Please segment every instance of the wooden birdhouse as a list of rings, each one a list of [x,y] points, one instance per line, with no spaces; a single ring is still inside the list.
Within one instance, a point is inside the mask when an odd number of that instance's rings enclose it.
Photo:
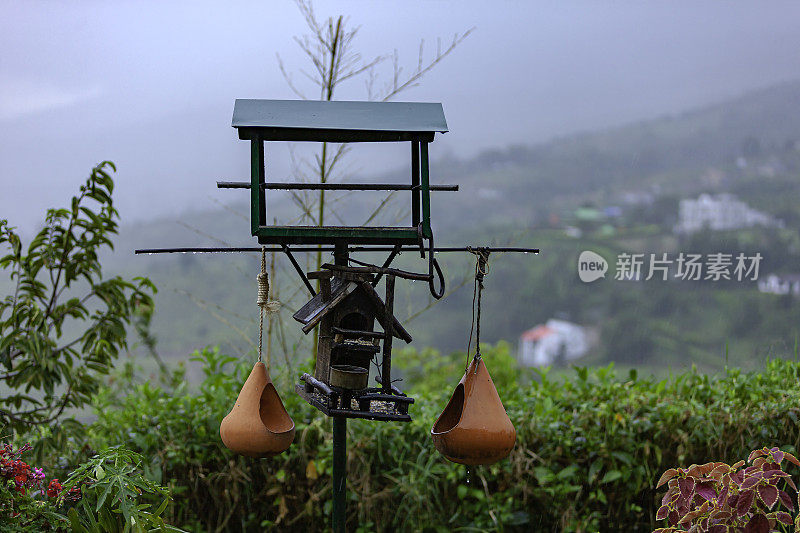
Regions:
[[[392,384],[391,371],[392,342],[395,337],[408,343],[413,339],[393,315],[394,274],[387,275],[385,300],[381,299],[374,287],[377,283],[376,275],[362,268],[334,265],[322,265],[325,270],[309,273],[309,279],[320,279],[321,291],[292,316],[302,324],[303,333],[309,333],[318,325],[318,348],[313,377],[307,374],[301,376],[302,383],[296,388],[299,394],[327,415],[378,420],[409,421],[408,405],[414,401]],[[370,388],[368,382],[369,370],[372,363],[376,366],[380,386]],[[382,331],[375,331],[378,324]]]

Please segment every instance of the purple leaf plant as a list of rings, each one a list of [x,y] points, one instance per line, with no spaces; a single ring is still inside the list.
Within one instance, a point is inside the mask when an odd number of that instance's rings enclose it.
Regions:
[[[793,520],[795,501],[800,508],[797,488],[790,475],[780,465],[790,463],[800,467],[800,462],[795,456],[776,447],[771,449],[765,447],[751,452],[746,465],[744,460],[731,465],[720,462],[711,462],[700,465],[695,464],[687,468],[671,468],[664,472],[658,481],[657,488],[667,484],[667,491],[656,514],[656,520],[666,520],[667,527],[658,528],[653,533],[685,532],[710,533],[768,533],[772,531],[783,531],[783,525],[800,529],[800,516]]]

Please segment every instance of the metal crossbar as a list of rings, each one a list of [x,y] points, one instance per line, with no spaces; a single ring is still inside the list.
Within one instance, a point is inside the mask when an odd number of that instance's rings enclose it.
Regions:
[[[272,190],[352,190],[375,191],[412,191],[421,190],[421,185],[405,184],[371,183],[299,183],[277,182],[266,182],[259,185],[261,189]],[[252,185],[250,182],[240,182],[218,181],[216,186],[221,189],[250,189]],[[438,191],[455,192],[459,191],[459,185],[451,184],[444,184],[440,185],[430,185],[430,191]]]
[[[261,252],[262,247],[179,247],[177,248],[159,248],[139,249],[135,250],[135,255],[171,253],[244,253]],[[506,253],[526,253],[539,254],[541,249],[522,247],[497,247],[463,246],[461,247],[435,247],[433,252],[469,252],[475,249],[481,248],[491,252]],[[395,246],[349,246],[347,252],[390,252],[395,250]],[[335,251],[335,246],[295,246],[288,249],[292,252],[331,252]],[[284,252],[285,248],[281,246],[268,246],[264,248],[268,252]],[[402,246],[399,251],[419,251],[418,246]]]

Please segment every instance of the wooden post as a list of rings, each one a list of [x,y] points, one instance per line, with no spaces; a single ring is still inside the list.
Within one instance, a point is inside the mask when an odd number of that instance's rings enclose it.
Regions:
[[[333,499],[332,506],[332,527],[333,533],[345,533],[346,515],[346,470],[347,466],[346,447],[346,439],[347,417],[333,416],[333,465],[332,478],[333,484],[332,495]],[[348,251],[346,242],[337,241],[335,245],[334,258],[335,264],[347,266],[348,261]]]
[[[387,393],[391,394],[391,355],[393,336],[394,331],[393,324],[394,320],[393,313],[393,308],[395,277],[393,274],[387,274],[386,279],[386,294],[384,314],[384,338],[381,377],[382,377],[382,387]]]
[[[332,326],[333,324],[333,317],[329,315],[322,318],[319,325],[317,353],[314,370],[314,378],[325,383],[329,383],[330,363],[330,355],[333,338]]]

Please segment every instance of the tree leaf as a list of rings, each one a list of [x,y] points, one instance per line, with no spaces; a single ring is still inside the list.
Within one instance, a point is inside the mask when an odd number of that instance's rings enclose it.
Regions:
[[[606,472],[601,481],[602,484],[610,483],[616,481],[622,477],[622,473],[617,470],[613,470]]]
[[[769,533],[770,527],[769,522],[765,516],[760,514],[755,514],[750,520],[744,528],[744,533]]]
[[[784,452],[784,458],[786,459],[797,466],[800,467],[800,460],[799,460],[792,454],[788,452]]]
[[[662,474],[656,486],[656,489],[660,487],[671,479],[676,476],[678,472],[675,468],[670,468]]]
[[[691,501],[693,495],[695,484],[695,479],[690,477],[686,477],[684,478],[679,478],[678,483],[679,489],[682,497],[687,501]]]
[[[705,482],[701,483],[697,483],[695,486],[695,494],[699,495],[705,500],[709,501],[717,497],[717,493],[715,489],[713,484],[709,482]]]
[[[779,498],[781,502],[785,507],[791,511],[794,511],[795,507],[791,497],[786,491],[780,490],[779,493]]]
[[[778,489],[771,485],[762,485],[757,488],[758,494],[760,498],[767,506],[770,510],[774,506],[778,498]]]
[[[736,503],[736,512],[739,517],[743,516],[748,513],[751,507],[754,500],[755,494],[755,490],[747,490],[739,493]]]
[[[665,520],[667,517],[669,513],[669,507],[666,505],[662,505],[658,510],[656,514],[656,520]]]
[[[591,463],[588,473],[588,481],[590,484],[592,483],[603,466],[603,461],[601,458],[597,458]]]

